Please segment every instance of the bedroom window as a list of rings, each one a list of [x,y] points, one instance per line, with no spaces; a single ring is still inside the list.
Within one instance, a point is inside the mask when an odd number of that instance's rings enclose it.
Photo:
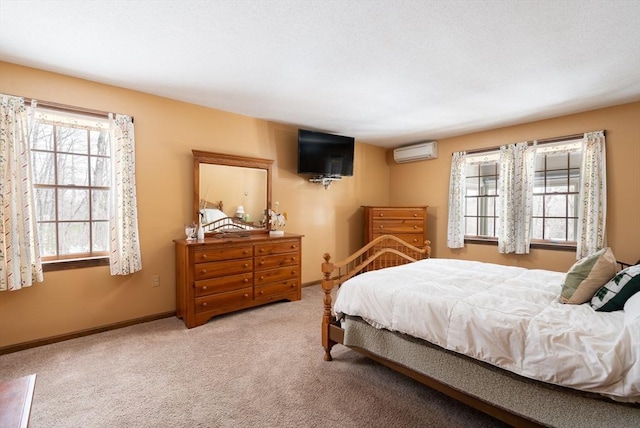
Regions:
[[[582,159],[581,150],[558,153],[537,154],[532,204],[533,208],[532,217],[532,242],[558,242],[576,244],[580,181],[580,167]]]
[[[532,224],[531,243],[541,245],[567,245],[575,248],[577,234],[580,191],[580,171],[582,160],[582,149],[581,140],[567,140],[559,142],[539,145],[536,152],[534,185],[532,199]],[[499,155],[497,149],[485,152],[467,155],[465,162],[465,194],[464,229],[465,240],[497,241],[496,221],[498,217],[497,203],[500,190],[497,185],[499,181]]]
[[[109,234],[109,204],[111,180],[111,153],[108,119],[43,109],[38,107],[35,115],[31,141],[31,152],[33,172],[35,207],[41,257],[44,263],[83,259],[83,266],[108,264]]]

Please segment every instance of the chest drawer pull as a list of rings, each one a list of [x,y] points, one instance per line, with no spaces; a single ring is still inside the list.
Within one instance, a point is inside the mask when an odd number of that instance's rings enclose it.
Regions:
[[[296,249],[296,245],[294,244],[292,244],[291,247],[291,249]]]
[[[379,228],[382,229],[385,227],[382,225],[380,225]]]
[[[243,267],[247,268],[249,266],[246,262],[243,266]]]
[[[246,277],[243,281],[244,283],[248,283],[249,281]]]
[[[202,289],[204,291],[206,291],[208,289],[207,286],[202,286],[201,290]]]
[[[203,302],[202,301],[201,306],[204,307],[208,306],[207,302]]]
[[[382,217],[385,215],[382,213],[380,213],[379,216]]]
[[[207,254],[202,254],[202,259],[207,259],[207,257],[208,259]]]
[[[416,229],[419,227],[416,225],[414,225],[413,228]]]
[[[247,298],[248,296],[248,295],[246,292],[244,295],[243,293],[243,298]]]
[[[207,270],[206,269],[202,269],[201,272],[203,275],[207,273]]]

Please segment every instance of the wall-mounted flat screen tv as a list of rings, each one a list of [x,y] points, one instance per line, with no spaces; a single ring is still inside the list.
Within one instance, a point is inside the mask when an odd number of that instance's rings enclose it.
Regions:
[[[349,137],[300,129],[298,131],[298,174],[310,174],[316,176],[332,177],[353,176],[354,146],[354,137]]]

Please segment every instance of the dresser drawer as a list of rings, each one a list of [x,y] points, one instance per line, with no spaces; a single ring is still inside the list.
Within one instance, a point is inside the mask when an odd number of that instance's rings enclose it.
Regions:
[[[249,258],[250,259],[244,259],[212,262],[206,263],[201,263],[194,265],[194,278],[196,281],[221,276],[231,275],[245,273],[249,273],[253,271],[253,259]]]
[[[425,241],[423,233],[421,232],[414,234],[396,234],[392,235],[414,246],[419,247],[424,247],[424,243]],[[373,236],[374,239],[380,236],[384,235],[384,233],[374,233]]]
[[[261,285],[268,284],[274,282],[289,280],[299,280],[300,270],[299,266],[290,266],[292,267],[287,267],[256,272],[254,279],[254,283],[257,287]]]
[[[274,255],[273,256],[257,257],[255,259],[255,269],[268,269],[287,266],[293,266],[298,265],[299,261],[299,257],[298,253],[288,253],[290,254]]]
[[[225,247],[221,248],[215,247],[207,247],[196,249],[194,253],[194,263],[200,263],[212,261],[228,260],[241,258],[252,257],[253,255],[253,246],[239,246],[237,247]]]
[[[226,292],[240,289],[252,286],[253,282],[253,273],[245,273],[245,274],[225,276],[218,278],[206,280],[195,281],[194,285],[195,289],[195,296],[200,297],[216,293]]]
[[[299,286],[299,280],[291,280],[287,281],[282,281],[262,286],[255,287],[255,294],[254,296],[255,300],[270,300],[274,297],[280,296],[284,294],[290,293],[294,293],[298,290]]]
[[[259,244],[255,246],[255,257],[263,256],[293,252],[298,252],[300,248],[298,241],[290,241],[286,242],[282,242],[263,244]]]
[[[382,220],[374,219],[372,226],[372,232],[374,235],[389,234],[412,233],[423,233],[424,229],[424,220],[420,219],[416,220],[404,220],[400,219],[394,220]]]
[[[210,311],[225,307],[226,306],[235,306],[240,307],[244,305],[251,305],[253,298],[253,289],[251,287],[229,292],[216,294],[204,297],[199,297],[194,299],[195,307],[195,312],[198,313]]]
[[[392,218],[405,218],[424,219],[425,214],[425,210],[421,208],[401,208],[379,209],[373,208],[371,214],[373,219]]]

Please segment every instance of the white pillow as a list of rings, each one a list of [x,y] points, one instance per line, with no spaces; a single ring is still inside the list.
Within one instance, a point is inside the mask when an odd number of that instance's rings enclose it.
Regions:
[[[204,222],[208,224],[214,221],[227,217],[228,216],[218,209],[204,209]]]
[[[624,314],[625,324],[629,325],[639,320],[640,320],[640,293],[636,293],[632,296],[625,302],[623,310]]]

